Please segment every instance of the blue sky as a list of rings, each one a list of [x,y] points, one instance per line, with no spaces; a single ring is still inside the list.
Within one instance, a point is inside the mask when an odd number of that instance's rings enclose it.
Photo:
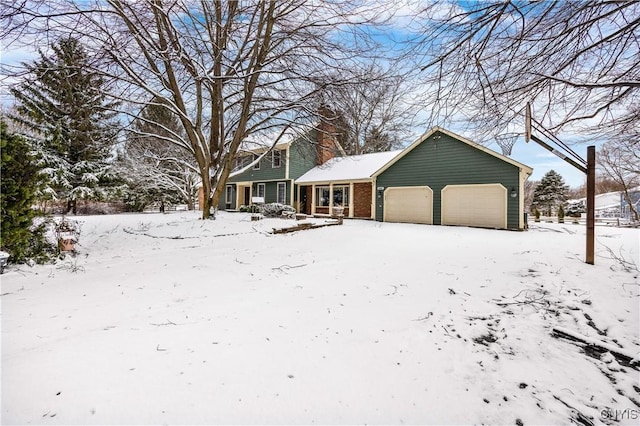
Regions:
[[[510,157],[517,161],[527,165],[534,169],[531,180],[540,180],[544,174],[553,169],[560,174],[568,185],[575,187],[582,185],[585,181],[584,174],[534,142],[525,143],[523,136],[518,139],[512,150]],[[7,74],[5,67],[14,66],[24,61],[30,62],[37,56],[34,50],[37,46],[31,46],[18,50],[6,49],[4,45],[0,47],[0,63],[3,67],[0,73],[3,77]],[[376,34],[376,39],[385,36],[391,39],[402,39],[411,24],[412,14],[412,8],[405,5],[407,11],[398,13],[395,18],[404,25],[397,28],[399,33]],[[7,89],[7,80],[3,78],[2,82],[2,89],[0,93],[0,104],[4,107],[10,106],[12,101]],[[573,148],[579,155],[586,157],[586,144],[582,144]],[[487,146],[497,152],[501,152],[500,148],[495,142]],[[473,138],[463,132],[458,132],[454,127],[449,129],[473,140]],[[417,133],[421,134],[428,129],[418,129]]]
[[[539,181],[549,170],[554,170],[560,174],[564,179],[565,183],[572,187],[578,187],[586,182],[586,175],[577,169],[533,141],[526,143],[523,136],[516,143],[512,149],[511,158],[517,161],[527,165],[534,169],[532,176],[528,179]],[[586,158],[587,145],[573,146],[573,150],[583,158]],[[488,146],[494,150],[501,152],[500,148],[495,144]]]
[[[561,175],[569,186],[573,187],[577,187],[581,185],[585,182],[585,175],[581,172],[534,142],[525,143],[524,137],[520,137],[513,147],[510,157],[517,161],[529,166],[535,169],[530,180],[540,180],[544,174],[553,169]],[[33,52],[22,52],[13,51],[4,53],[0,59],[3,65],[24,61],[28,62],[36,57]],[[11,100],[3,87],[0,100],[4,106],[11,106]],[[573,148],[576,152],[584,158],[586,157],[586,145],[581,145]],[[487,146],[495,151],[502,153],[501,149],[495,142]],[[427,129],[421,129],[418,133],[423,133]],[[465,136],[464,132],[460,133]],[[455,132],[455,129],[450,129]]]

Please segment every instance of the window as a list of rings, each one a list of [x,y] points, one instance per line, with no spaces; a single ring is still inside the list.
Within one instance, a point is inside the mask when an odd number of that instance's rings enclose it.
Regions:
[[[330,198],[329,199],[330,194],[329,187],[327,186],[319,186],[321,187],[316,187],[316,205],[320,207],[328,207]]]
[[[239,156],[241,157],[236,157],[234,161],[234,166],[233,171],[238,170],[246,166],[251,158],[250,156]]]
[[[233,193],[233,189],[232,185],[228,185],[226,186],[225,197],[225,202],[227,205],[231,205],[232,203]]]
[[[333,186],[333,205],[336,206],[349,207],[349,186]]]
[[[265,185],[264,183],[261,183],[257,184],[257,197],[261,197],[264,198],[265,196]]]
[[[255,170],[259,170],[260,168],[260,161],[258,161],[254,164],[253,169]],[[253,154],[253,161],[256,161],[259,157],[259,155],[257,154]]]
[[[272,168],[277,168],[281,167],[281,151],[279,150],[275,150],[273,151],[272,152]]]
[[[286,183],[284,182],[278,182],[277,187],[277,198],[276,202],[281,204],[285,204],[286,202]]]

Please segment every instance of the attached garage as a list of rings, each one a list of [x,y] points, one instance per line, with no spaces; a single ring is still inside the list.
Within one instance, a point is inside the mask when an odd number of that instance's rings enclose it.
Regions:
[[[423,223],[438,225],[455,225],[520,230],[524,229],[524,182],[532,172],[531,168],[507,157],[444,129],[436,127],[419,138],[372,175],[375,192],[375,219],[379,221]]]
[[[454,225],[471,226],[507,229],[507,189],[500,184],[478,184],[476,185],[446,185],[442,191],[442,225]]]
[[[384,193],[384,221],[389,222],[420,223],[423,224],[433,224],[433,191],[427,186],[413,186],[411,187],[391,187],[386,189]]]

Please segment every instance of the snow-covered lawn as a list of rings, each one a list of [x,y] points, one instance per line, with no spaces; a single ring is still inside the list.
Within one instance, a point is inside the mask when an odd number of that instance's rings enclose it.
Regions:
[[[640,354],[638,265],[640,234],[637,229],[596,228],[596,266],[584,264],[585,228],[579,225],[538,223],[527,232],[517,232],[348,220],[342,225],[274,236],[267,232],[296,222],[271,218],[252,223],[249,214],[221,212],[216,221],[201,221],[196,212],[78,217],[82,225],[78,255],[48,266],[10,266],[2,277],[2,424],[214,424],[218,423],[297,424],[458,424],[462,423],[519,424],[620,423],[637,424],[640,413],[639,367],[552,335],[556,325],[615,346],[628,353]]]

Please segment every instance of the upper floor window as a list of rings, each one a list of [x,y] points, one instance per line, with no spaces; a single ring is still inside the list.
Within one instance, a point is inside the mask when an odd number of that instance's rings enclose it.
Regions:
[[[258,161],[254,164],[253,169],[255,170],[259,170],[260,168],[260,161]],[[258,154],[253,154],[253,161],[254,161],[258,160],[259,156]]]
[[[273,152],[272,150],[272,168],[277,168],[281,167],[281,155],[282,151],[278,150],[274,150]]]
[[[246,166],[250,162],[248,161],[251,157],[249,156],[241,156],[235,158],[234,166],[233,171],[235,171],[240,169]]]

